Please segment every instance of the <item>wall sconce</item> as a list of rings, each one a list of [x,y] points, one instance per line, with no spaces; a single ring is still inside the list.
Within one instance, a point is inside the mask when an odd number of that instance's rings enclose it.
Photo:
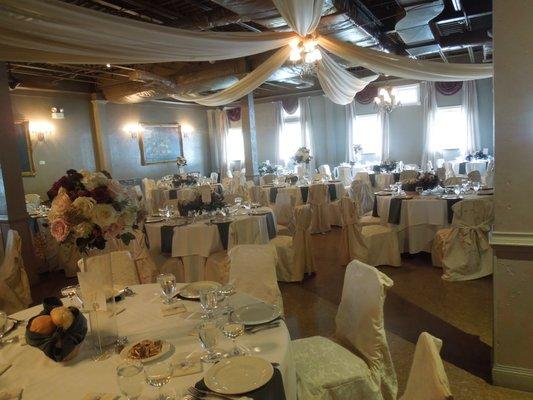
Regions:
[[[131,124],[126,124],[123,128],[124,132],[131,136],[131,139],[136,140],[143,131],[143,127],[140,124],[136,123],[129,123]]]
[[[51,109],[51,113],[52,119],[64,119],[64,109],[61,107],[52,107]]]
[[[46,121],[29,121],[29,127],[30,135],[34,138],[39,142],[45,142],[46,138],[51,135],[54,129],[53,125]]]
[[[186,123],[182,124],[181,125],[181,131],[184,137],[188,137],[194,132],[194,128],[189,124]]]

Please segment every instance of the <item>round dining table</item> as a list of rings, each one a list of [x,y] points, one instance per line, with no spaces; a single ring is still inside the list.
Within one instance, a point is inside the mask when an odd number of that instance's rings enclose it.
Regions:
[[[65,362],[55,362],[48,358],[37,348],[29,346],[23,342],[1,345],[0,350],[0,364],[11,365],[4,373],[0,373],[0,392],[10,390],[23,389],[22,399],[26,400],[63,399],[67,400],[97,398],[98,393],[116,395],[113,399],[118,398],[119,390],[117,385],[116,368],[124,357],[115,353],[106,359],[95,362],[93,350],[85,339],[78,355],[72,360]],[[117,313],[118,336],[127,336],[130,345],[144,339],[160,339],[171,343],[170,354],[163,356],[174,365],[179,365],[187,356],[194,358],[200,355],[201,347],[197,332],[197,327],[201,320],[201,310],[199,302],[194,301],[178,300],[185,306],[186,311],[180,314],[162,316],[162,303],[159,285],[155,284],[130,286],[135,294],[124,299],[116,304],[117,310],[124,308],[124,312]],[[291,339],[285,323],[282,319],[278,327],[251,334],[247,333],[238,339],[238,344],[248,349],[250,354],[264,359],[272,363],[281,374],[286,399],[296,400],[296,376],[290,349]],[[175,372],[169,383],[164,387],[165,393],[183,394],[186,389],[201,380],[205,373],[213,364],[202,363],[203,372],[180,376]],[[260,301],[244,293],[237,293],[230,297],[230,305],[235,308],[259,302]],[[16,313],[11,316],[21,320],[26,320],[39,313],[43,309],[40,305]],[[157,389],[146,384],[141,399],[153,399],[158,394]],[[220,333],[217,346],[223,350],[231,350],[232,344]],[[24,337],[25,324],[21,324],[7,338],[17,335]],[[282,393],[270,398],[284,398]],[[177,284],[178,288],[185,284]],[[64,299],[66,305],[69,301]]]

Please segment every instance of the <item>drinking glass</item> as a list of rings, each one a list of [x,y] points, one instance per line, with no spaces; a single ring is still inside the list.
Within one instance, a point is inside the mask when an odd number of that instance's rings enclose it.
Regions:
[[[0,310],[0,335],[4,333],[7,322],[7,315],[5,311]]]
[[[474,192],[477,194],[477,193],[480,189],[481,187],[481,183],[479,182],[474,182],[473,185]]]
[[[235,295],[235,289],[234,285],[230,284],[227,284],[219,288],[219,293],[220,293],[224,296],[223,305],[224,305],[223,310],[223,314],[229,314],[233,311],[233,307],[229,304],[229,299],[234,293]]]
[[[176,398],[172,395],[165,393],[161,392],[161,388],[169,382],[172,376],[173,372],[173,365],[170,360],[163,361],[152,363],[148,363],[144,365],[144,372],[147,383],[152,386],[158,388],[159,393],[156,400],[169,400]]]
[[[247,351],[243,348],[237,346],[236,339],[240,336],[244,334],[244,325],[241,323],[233,322],[229,321],[223,326],[222,331],[227,338],[231,339],[233,344],[233,348],[228,354],[228,356],[242,356],[247,354]]]
[[[207,289],[203,289],[199,291],[200,302],[201,306],[205,313],[205,318],[209,320],[213,318],[214,312],[218,307],[219,300],[219,296],[218,289],[214,288],[209,288]]]
[[[462,188],[461,185],[455,185],[454,188],[454,192],[457,197],[459,197]]]
[[[135,400],[142,394],[144,387],[145,380],[143,374],[143,365],[139,362],[126,361],[119,364],[116,369],[117,381],[121,394],[125,396],[129,400]]]
[[[176,277],[171,273],[165,273],[158,276],[157,281],[161,287],[162,293],[165,297],[164,304],[171,304],[173,301],[173,297],[176,292]]]
[[[201,356],[201,361],[208,363],[214,363],[219,361],[225,354],[220,350],[215,348],[217,341],[219,333],[219,329],[216,322],[210,320],[201,323],[198,328],[198,332],[201,345],[204,350],[203,354]]]

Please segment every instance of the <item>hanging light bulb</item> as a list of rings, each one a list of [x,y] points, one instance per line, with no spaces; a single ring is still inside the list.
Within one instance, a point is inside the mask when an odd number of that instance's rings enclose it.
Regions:
[[[311,52],[307,52],[309,53],[305,53],[305,57],[304,59],[305,63],[311,64],[312,63],[315,61],[314,58],[313,53]]]
[[[300,41],[301,43],[300,39],[295,37],[295,38],[292,39],[289,44],[292,49],[298,49],[299,47]]]
[[[294,62],[299,61],[301,58],[301,56],[299,48],[293,48],[290,53],[289,59]]]
[[[313,39],[309,39],[305,41],[304,41],[303,45],[305,53],[306,52],[312,52],[316,47],[317,42]]]
[[[322,59],[322,56],[320,50],[317,48],[316,48],[310,53],[313,54],[314,61],[317,61]]]

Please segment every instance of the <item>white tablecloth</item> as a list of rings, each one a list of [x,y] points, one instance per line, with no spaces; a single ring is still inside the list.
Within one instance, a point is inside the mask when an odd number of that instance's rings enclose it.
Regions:
[[[75,359],[65,363],[57,363],[49,359],[38,349],[27,345],[11,344],[2,347],[0,354],[0,363],[11,363],[12,367],[0,376],[0,390],[12,388],[23,388],[23,400],[61,399],[70,400],[81,399],[89,392],[118,394],[115,369],[121,358],[116,354],[103,361],[92,361],[90,347],[84,343],[79,355]],[[119,335],[129,337],[130,344],[146,338],[160,338],[173,344],[175,348],[174,356],[202,350],[197,335],[190,334],[199,322],[200,306],[197,302],[184,301],[188,314],[162,317],[160,312],[161,304],[158,284],[131,286],[137,294],[117,304],[127,309],[117,316]],[[296,400],[296,377],[290,349],[290,335],[285,325],[282,321],[280,327],[244,336],[238,339],[238,343],[252,349],[254,355],[264,358],[270,362],[279,363],[287,399]],[[181,390],[198,382],[203,374],[199,373],[193,375],[172,378],[166,389]],[[238,306],[258,302],[249,296],[239,293],[231,297],[232,306]],[[26,319],[39,313],[43,307],[37,306],[14,314],[15,318]],[[219,347],[230,350],[232,344],[220,334]],[[157,390],[146,385],[144,395],[152,399]],[[24,335],[24,327],[19,327],[16,334]],[[210,368],[210,364],[204,364],[204,371]]]

